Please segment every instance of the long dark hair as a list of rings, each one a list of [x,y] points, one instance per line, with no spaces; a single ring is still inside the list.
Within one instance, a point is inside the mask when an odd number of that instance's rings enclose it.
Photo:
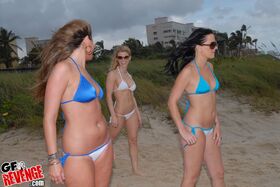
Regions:
[[[47,45],[43,50],[41,54],[41,58],[42,64],[37,74],[37,80],[36,84],[33,89],[34,91],[34,95],[37,100],[42,101],[44,98],[46,86],[49,76],[55,65],[59,62],[68,58],[75,49],[79,47],[85,37],[87,36],[91,39],[92,36],[90,24],[83,20],[72,20],[63,26],[54,33],[50,41]]]
[[[174,50],[169,57],[168,60],[167,64],[165,66],[165,72],[169,74],[176,75],[189,63],[195,58],[195,49],[196,45],[200,45],[204,43],[206,35],[213,34],[213,30],[206,28],[199,28],[195,30],[194,30],[188,38],[176,48]]]

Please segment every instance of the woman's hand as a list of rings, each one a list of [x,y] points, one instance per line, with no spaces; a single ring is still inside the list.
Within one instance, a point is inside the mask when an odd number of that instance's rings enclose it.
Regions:
[[[118,120],[116,115],[112,115],[114,116],[111,116],[111,118],[110,122],[112,126],[112,127],[116,128],[118,125]]]
[[[220,125],[217,125],[217,123],[214,129],[213,136],[214,143],[219,146],[220,146],[222,141],[222,137]]]
[[[49,175],[51,179],[51,181],[57,184],[64,184],[65,177],[64,175],[64,171],[62,166],[60,162],[58,160],[53,162],[55,162],[55,165],[54,163],[50,163],[49,168]]]
[[[191,145],[196,143],[197,139],[197,137],[190,132],[185,128],[181,129],[183,130],[179,130],[179,132],[181,136],[186,142],[187,145]]]

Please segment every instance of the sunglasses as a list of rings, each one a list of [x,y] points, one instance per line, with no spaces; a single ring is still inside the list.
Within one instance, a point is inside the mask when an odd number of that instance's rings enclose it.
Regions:
[[[125,59],[126,60],[130,57],[128,56],[117,56],[117,59],[120,60]]]
[[[212,42],[209,44],[201,44],[201,46],[209,46],[210,49],[215,49],[216,46],[218,46],[217,42]]]

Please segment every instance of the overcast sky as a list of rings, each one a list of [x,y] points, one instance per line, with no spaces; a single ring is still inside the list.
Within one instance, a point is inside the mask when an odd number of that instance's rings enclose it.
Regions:
[[[51,33],[67,22],[73,19],[84,19],[92,25],[93,31],[93,36],[95,41],[104,40],[105,48],[110,49],[114,45],[121,44],[125,40],[131,37],[138,39],[147,45],[145,25],[154,23],[154,18],[166,16],[172,21],[177,21],[183,23],[188,23],[193,22],[195,26],[199,26],[208,27],[223,32],[230,33],[240,28],[242,24],[250,26],[248,33],[253,39],[257,38],[260,46],[263,42],[269,49],[273,49],[269,41],[273,41],[280,48],[280,5],[279,0],[0,0],[0,26],[12,31],[22,38],[35,36],[41,39],[47,39],[51,37]],[[19,40],[18,45],[25,49],[24,40]],[[25,55],[24,52],[20,52],[20,56]]]

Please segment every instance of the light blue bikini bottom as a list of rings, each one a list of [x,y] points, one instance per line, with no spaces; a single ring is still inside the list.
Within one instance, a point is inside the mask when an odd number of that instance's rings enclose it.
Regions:
[[[191,133],[194,135],[196,135],[196,129],[200,129],[205,135],[210,135],[208,134],[212,133],[214,128],[213,127],[209,128],[204,128],[197,125],[190,125],[186,123],[182,120],[183,124],[186,126],[191,128]]]

